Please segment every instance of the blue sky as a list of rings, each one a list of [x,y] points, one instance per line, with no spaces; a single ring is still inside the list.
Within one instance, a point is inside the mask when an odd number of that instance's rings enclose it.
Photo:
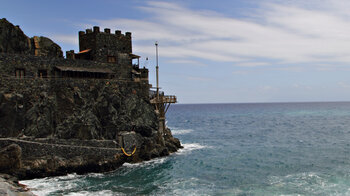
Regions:
[[[142,56],[140,63],[150,69],[150,82],[154,84],[155,51],[154,42],[159,41],[160,67],[160,85],[167,94],[176,94],[180,103],[230,103],[253,102],[289,102],[312,101],[350,101],[350,11],[350,2],[346,0],[224,0],[217,1],[207,0],[189,0],[155,1],[133,0],[126,1],[118,0],[105,0],[95,1],[89,0],[33,1],[1,0],[0,17],[4,17],[14,24],[19,25],[28,36],[40,35],[49,37],[60,45],[64,51],[73,49],[78,51],[78,31],[97,25],[103,28],[119,29],[123,32],[131,31],[133,39],[133,52]]]

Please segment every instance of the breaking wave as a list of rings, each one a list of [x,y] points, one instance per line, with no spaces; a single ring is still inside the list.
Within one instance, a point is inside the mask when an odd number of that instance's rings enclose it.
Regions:
[[[48,195],[57,192],[69,189],[73,189],[77,187],[77,183],[72,183],[72,181],[76,181],[80,179],[81,176],[76,174],[69,174],[65,176],[53,177],[49,177],[38,179],[20,181],[20,183],[26,185],[30,190],[32,192],[36,195],[40,196],[43,195]]]
[[[196,143],[190,143],[186,144],[183,144],[181,145],[185,148],[180,149],[175,153],[179,155],[187,154],[193,151],[207,148],[212,148],[209,146],[204,146],[200,144]]]
[[[67,194],[67,196],[110,196],[119,195],[123,195],[125,194],[120,194],[113,192],[109,190],[105,190],[101,191],[91,192],[87,191],[83,191],[72,193]]]
[[[193,129],[172,129],[171,131],[173,135],[183,135],[188,134],[194,131]]]
[[[156,158],[151,160],[138,163],[124,163],[122,167],[132,168],[137,167],[142,167],[153,166],[165,163],[171,156],[166,157]],[[173,154],[178,155],[182,155],[187,154],[195,150],[198,150],[206,148],[210,148],[212,147],[202,145],[197,143],[191,143],[187,144],[182,144],[184,148],[179,149],[176,153]]]
[[[162,164],[169,158],[167,157],[163,157],[159,158],[156,158],[151,160],[138,163],[124,163],[122,167],[132,168],[137,167],[144,167],[152,165],[157,165]]]

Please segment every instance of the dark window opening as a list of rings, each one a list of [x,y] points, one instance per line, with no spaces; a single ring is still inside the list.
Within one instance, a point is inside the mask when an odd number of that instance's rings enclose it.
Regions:
[[[108,56],[107,58],[107,62],[112,63],[116,63],[116,57],[114,56]]]
[[[16,78],[24,78],[25,76],[25,70],[21,68],[18,68],[15,70],[15,74]]]
[[[38,77],[41,78],[47,78],[47,70],[38,70]]]

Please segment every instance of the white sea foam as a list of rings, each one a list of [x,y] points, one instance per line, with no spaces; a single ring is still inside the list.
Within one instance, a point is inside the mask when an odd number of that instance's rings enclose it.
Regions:
[[[103,178],[105,174],[95,173],[92,173],[85,175],[69,174],[65,176],[54,177],[50,177],[39,179],[20,181],[20,183],[28,186],[33,193],[39,196],[44,195],[48,195],[66,191],[76,189],[80,181],[86,176],[91,177]],[[164,157],[153,159],[152,160],[134,164],[126,163],[123,164],[122,168],[130,168],[131,170],[139,168],[148,167],[152,168],[164,163],[172,157]],[[184,155],[196,150],[198,150],[206,148],[210,148],[210,146],[206,146],[196,143],[186,143],[181,145],[185,146],[174,154],[177,155]],[[117,193],[108,190],[93,192],[86,191],[74,192],[67,194],[71,196],[89,195],[93,196],[104,195],[124,195],[121,193]],[[193,182],[193,178],[191,181]]]
[[[337,181],[334,181],[334,177],[327,175],[314,172],[302,172],[304,173],[299,173],[282,176],[274,176],[269,178],[269,183],[271,186],[272,190],[275,188],[281,192],[292,189],[302,192],[307,195],[349,195],[350,191],[348,181],[346,178],[338,177]]]
[[[121,194],[120,192],[120,194],[113,192],[109,190],[101,190],[103,191],[99,191],[93,192],[83,191],[72,193],[67,194],[67,196],[105,196],[124,195],[126,194]]]
[[[86,175],[90,177],[101,178],[105,176],[105,174],[103,173],[90,173]]]
[[[47,195],[61,190],[65,190],[74,188],[78,185],[75,183],[71,181],[77,180],[80,176],[76,174],[69,174],[65,176],[54,177],[50,177],[39,179],[28,180],[20,181],[20,183],[26,185],[34,194],[39,196],[43,195]]]
[[[124,162],[123,167],[131,168],[140,167],[144,167],[152,165],[152,166],[162,164],[166,162],[169,158],[170,157],[163,157],[159,158],[156,158],[151,160],[138,163],[125,163]],[[191,152],[192,151],[201,149],[206,148],[210,148],[212,147],[202,145],[197,143],[190,143],[188,144],[182,144],[184,148],[178,150],[175,154],[180,155],[186,154]]]
[[[172,134],[175,135],[184,135],[190,133],[194,131],[193,129],[175,129],[171,130]]]
[[[143,167],[153,165],[157,165],[162,164],[169,158],[167,157],[162,157],[160,158],[156,158],[151,160],[138,163],[125,163],[124,162],[123,167],[132,168],[139,167]]]
[[[190,143],[186,144],[182,144],[184,148],[180,149],[175,153],[179,155],[180,155],[189,153],[195,150],[198,150],[206,148],[212,148],[209,146],[204,146],[200,144],[196,143]]]
[[[193,196],[202,195],[214,195],[211,193],[215,186],[215,184],[211,182],[203,180],[199,178],[193,177],[189,178],[184,178],[176,179],[176,181],[169,181],[165,183],[160,187],[160,191],[154,195],[189,195]]]

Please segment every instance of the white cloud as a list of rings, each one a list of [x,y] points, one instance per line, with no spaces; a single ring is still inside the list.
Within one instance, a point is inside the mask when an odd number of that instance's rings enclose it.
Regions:
[[[167,61],[167,63],[178,64],[183,64],[195,66],[208,66],[205,64],[194,60],[184,59],[174,59]]]
[[[233,71],[232,74],[235,75],[244,75],[248,74],[248,71]]]
[[[193,81],[206,82],[213,81],[213,79],[206,77],[202,77],[188,76],[187,79]]]
[[[277,90],[277,88],[267,85],[263,86],[262,86],[258,89],[263,92],[269,91],[276,90]]]
[[[312,87],[308,85],[306,85],[295,83],[297,84],[293,84],[292,87],[297,89],[310,90],[312,89]]]
[[[137,52],[145,56],[154,55],[154,41],[158,39],[160,48],[160,56],[174,59],[189,60],[196,58],[218,62],[231,62],[237,66],[267,66],[274,62],[278,64],[301,63],[315,63],[316,67],[320,63],[332,64],[337,63],[350,63],[350,57],[348,53],[350,49],[350,15],[347,11],[350,7],[350,3],[344,0],[334,1],[319,1],[313,0],[306,2],[297,0],[292,3],[284,1],[272,1],[260,5],[254,17],[242,19],[229,17],[210,10],[192,10],[179,4],[156,1],[151,1],[140,7],[140,11],[146,12],[152,16],[140,20],[119,18],[107,20],[94,20],[99,26],[117,29],[125,29],[133,32],[133,38],[138,44],[133,46]]]
[[[77,45],[79,44],[78,37],[77,35],[51,35],[50,37],[54,40],[60,43],[68,44],[72,44]]]
[[[338,86],[342,87],[343,88],[349,89],[350,88],[350,84],[349,84],[345,82],[338,82]]]
[[[238,62],[240,63],[236,63],[235,65],[245,67],[250,67],[265,66],[269,65],[272,63],[262,62]]]

